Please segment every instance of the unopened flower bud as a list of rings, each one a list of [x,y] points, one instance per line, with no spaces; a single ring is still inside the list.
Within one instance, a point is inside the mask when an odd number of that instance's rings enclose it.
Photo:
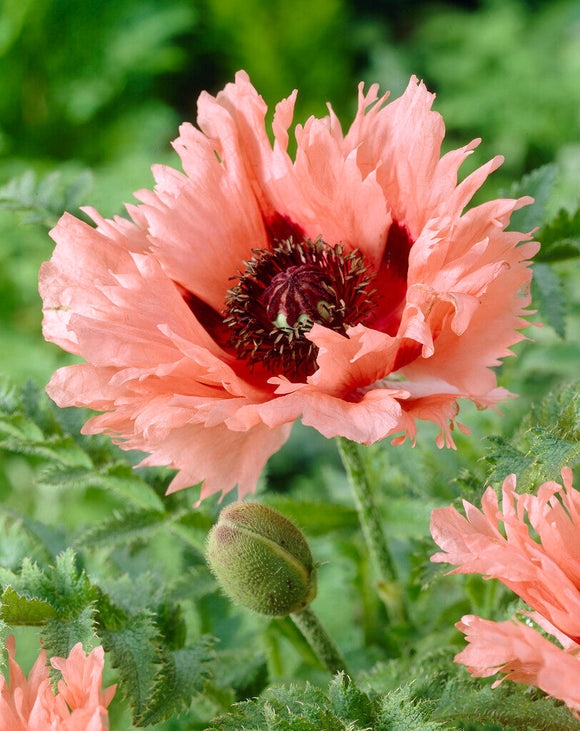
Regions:
[[[316,569],[310,550],[303,535],[296,526],[277,511],[257,503],[245,503],[237,502],[223,509],[216,524],[209,533],[207,544],[207,559],[211,569],[224,590],[232,600],[256,612],[272,616],[283,616],[303,610],[315,598],[317,589]]]

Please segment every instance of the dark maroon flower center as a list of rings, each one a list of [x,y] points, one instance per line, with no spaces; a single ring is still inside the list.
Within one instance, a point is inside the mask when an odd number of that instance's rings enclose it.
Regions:
[[[289,267],[274,276],[262,296],[262,301],[266,308],[266,315],[275,326],[288,328],[299,327],[307,327],[320,318],[325,319],[329,314],[329,305],[328,301],[331,285],[328,281],[328,275],[320,269],[308,264]]]
[[[235,349],[239,358],[247,361],[251,366],[260,363],[273,373],[283,373],[290,377],[302,377],[314,372],[317,348],[306,335],[316,323],[344,334],[348,328],[365,320],[376,305],[376,293],[372,284],[375,275],[369,268],[362,254],[356,250],[346,255],[341,246],[330,246],[320,239],[314,242],[307,239],[296,240],[291,236],[271,249],[254,251],[254,257],[249,261],[237,284],[227,292],[224,321],[231,331],[229,345]]]

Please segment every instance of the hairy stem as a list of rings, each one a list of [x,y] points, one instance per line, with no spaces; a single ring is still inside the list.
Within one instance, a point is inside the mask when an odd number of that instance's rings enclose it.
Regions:
[[[290,614],[291,618],[308,642],[321,662],[329,671],[333,675],[339,672],[343,672],[349,675],[345,661],[333,640],[327,633],[321,624],[317,616],[310,607],[306,607],[305,609],[299,612]]]
[[[358,444],[343,437],[338,437],[340,454],[353,490],[360,521],[371,559],[380,582],[388,583],[397,580],[396,571],[380,521],[373,494],[363,458]]]
[[[338,441],[340,454],[353,490],[360,523],[375,572],[378,579],[378,591],[391,619],[409,621],[409,613],[398,583],[397,571],[388,546],[374,498],[373,490],[359,444],[339,436]]]

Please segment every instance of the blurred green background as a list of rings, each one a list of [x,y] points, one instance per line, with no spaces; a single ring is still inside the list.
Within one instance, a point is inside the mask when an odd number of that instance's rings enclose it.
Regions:
[[[326,101],[330,101],[346,127],[355,109],[357,82],[377,82],[397,96],[415,72],[438,95],[435,108],[443,114],[448,131],[447,146],[459,146],[476,137],[484,138],[472,164],[480,164],[494,154],[504,154],[507,162],[486,187],[486,198],[535,167],[552,161],[559,165],[557,206],[574,207],[578,196],[580,158],[580,4],[575,0],[490,0],[443,3],[396,0],[278,0],[3,0],[0,11],[0,206],[11,209],[14,189],[1,186],[30,169],[41,177],[57,170],[59,178],[39,190],[31,179],[24,180],[16,196],[34,211],[39,201],[57,218],[62,209],[90,203],[107,216],[120,212],[134,190],[151,184],[150,164],[157,162],[179,163],[169,144],[181,120],[195,120],[197,96],[202,89],[216,92],[244,67],[270,107],[298,87],[297,121],[311,114],[324,115]],[[3,371],[19,382],[31,377],[44,382],[65,356],[42,341],[36,279],[39,264],[50,256],[52,245],[42,225],[22,227],[17,212],[0,210],[0,347]]]

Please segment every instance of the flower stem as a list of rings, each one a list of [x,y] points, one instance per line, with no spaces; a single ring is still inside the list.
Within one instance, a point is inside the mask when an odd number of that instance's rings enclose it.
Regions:
[[[360,523],[375,572],[378,579],[378,591],[391,617],[405,621],[409,620],[405,599],[401,592],[398,582],[397,571],[388,546],[374,498],[372,486],[366,468],[360,445],[343,437],[339,437],[338,441],[340,454],[353,490]]]
[[[345,661],[333,640],[324,629],[317,616],[310,607],[306,607],[305,609],[299,612],[290,614],[290,617],[307,640],[321,662],[328,670],[333,675],[339,672],[344,672],[347,676],[349,673]]]
[[[358,444],[343,437],[339,437],[338,440],[340,453],[353,491],[362,529],[375,570],[380,581],[386,583],[393,581],[397,579],[396,571],[379,518],[365,464]]]

